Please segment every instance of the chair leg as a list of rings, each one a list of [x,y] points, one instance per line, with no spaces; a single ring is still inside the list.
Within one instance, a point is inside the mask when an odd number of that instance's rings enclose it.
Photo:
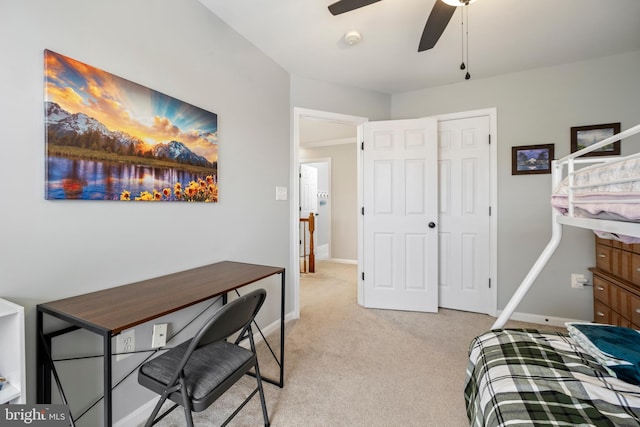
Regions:
[[[256,374],[256,378],[258,386],[259,395],[262,408],[263,415],[265,426],[266,427],[270,426],[270,423],[268,415],[264,393],[262,383],[259,367],[257,359],[256,360],[255,368]]]
[[[192,413],[190,409],[185,407],[184,409],[186,422],[188,427],[192,427],[194,426],[193,422]]]
[[[180,377],[180,382],[182,391],[183,403],[184,410],[186,422],[188,427],[194,427],[193,421],[192,414],[192,406],[191,401],[189,397],[184,377]]]
[[[264,421],[266,427],[270,426],[264,393],[263,389],[258,360],[256,356],[255,370],[258,390],[260,398]],[[256,354],[256,349],[252,331],[251,324],[249,324],[247,330],[248,335],[250,343],[250,347],[254,354]]]
[[[151,427],[154,423],[154,421],[157,415],[167,398],[167,394],[163,394],[159,399],[152,412],[145,424],[145,427]]]

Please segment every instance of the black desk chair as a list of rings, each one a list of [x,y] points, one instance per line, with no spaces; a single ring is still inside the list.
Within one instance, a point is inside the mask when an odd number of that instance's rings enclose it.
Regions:
[[[162,419],[179,405],[183,406],[188,427],[193,427],[192,412],[200,412],[208,407],[254,367],[257,386],[238,408],[223,422],[224,426],[236,415],[255,394],[259,392],[265,426],[269,426],[269,421],[251,326],[266,297],[266,291],[261,288],[234,300],[223,306],[207,321],[194,338],[183,343],[152,359],[141,366],[138,373],[138,382],[161,396],[145,426],[151,426]],[[172,400],[175,404],[155,419],[166,399]],[[250,351],[237,344],[249,337]],[[233,344],[225,340],[239,330],[240,334]]]

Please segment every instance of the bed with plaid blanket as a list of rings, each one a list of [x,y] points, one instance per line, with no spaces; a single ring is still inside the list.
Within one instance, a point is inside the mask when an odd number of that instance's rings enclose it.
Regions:
[[[566,334],[522,329],[505,329],[491,331],[477,337],[471,342],[464,394],[471,426],[640,426],[640,387],[625,382],[610,375],[605,368],[587,353]]]

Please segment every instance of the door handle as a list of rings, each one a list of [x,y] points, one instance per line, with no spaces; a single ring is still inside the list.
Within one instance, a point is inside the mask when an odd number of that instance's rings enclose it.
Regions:
[[[436,226],[437,225],[433,222],[429,222],[428,225],[429,228],[435,228]]]

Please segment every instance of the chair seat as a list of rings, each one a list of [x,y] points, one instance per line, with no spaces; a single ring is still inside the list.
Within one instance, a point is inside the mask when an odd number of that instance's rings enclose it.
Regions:
[[[204,399],[214,390],[254,358],[254,354],[245,348],[223,341],[218,341],[201,347],[194,351],[184,368],[186,387],[193,400],[198,401]],[[190,339],[144,364],[140,370],[139,380],[141,384],[161,394],[166,387],[190,344]],[[194,405],[194,411],[198,412],[198,405]]]
[[[138,371],[138,383],[160,395],[144,427],[150,427],[154,425],[179,406],[183,406],[187,427],[194,427],[192,412],[200,412],[206,409],[246,374],[252,374],[256,379],[256,386],[227,418],[222,425],[226,426],[253,397],[258,392],[265,426],[270,425],[260,373],[252,327],[255,317],[266,298],[266,290],[256,289],[248,294],[237,298],[219,308],[213,316],[208,319],[193,338],[142,364]],[[168,399],[176,403],[161,413],[160,411]],[[239,346],[246,338],[249,343],[249,349]],[[238,334],[233,343],[228,341],[234,334]]]

